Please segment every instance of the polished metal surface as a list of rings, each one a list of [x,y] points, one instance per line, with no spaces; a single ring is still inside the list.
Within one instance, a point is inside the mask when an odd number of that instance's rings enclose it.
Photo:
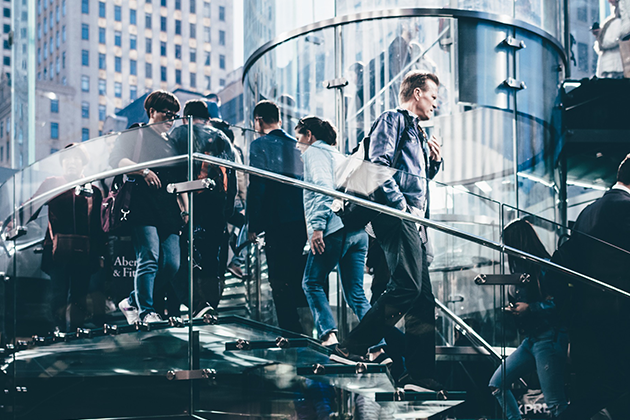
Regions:
[[[380,19],[419,17],[435,17],[461,19],[469,19],[495,23],[521,29],[531,33],[549,42],[558,52],[565,65],[567,61],[565,52],[560,41],[547,32],[531,24],[507,16],[481,12],[447,8],[398,8],[400,9],[377,10],[346,15],[320,21],[282,34],[258,48],[247,60],[243,69],[243,81],[254,63],[270,50],[283,43],[309,33],[327,28],[365,21]]]

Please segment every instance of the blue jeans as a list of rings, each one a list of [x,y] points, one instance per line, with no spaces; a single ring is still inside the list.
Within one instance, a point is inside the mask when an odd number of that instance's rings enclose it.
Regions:
[[[136,254],[136,271],[134,279],[134,289],[129,296],[129,302],[139,309],[140,320],[150,312],[155,312],[153,297],[155,288],[159,289],[167,283],[172,281],[179,268],[180,258],[179,235],[161,232],[156,226],[132,226],[132,240]]]
[[[557,416],[567,408],[567,400],[564,387],[564,376],[568,343],[568,336],[567,332],[550,329],[534,336],[528,336],[514,352],[506,359],[505,364],[496,370],[490,381],[489,386],[494,389],[493,394],[497,399],[504,410],[508,420],[520,420],[521,416],[517,402],[509,387],[523,375],[536,368],[546,404],[551,414]],[[503,367],[505,367],[505,384],[503,384]]]
[[[302,286],[314,318],[318,333],[320,339],[330,333],[337,331],[337,326],[324,289],[329,273],[339,264],[340,276],[345,298],[352,310],[360,320],[371,307],[364,293],[363,284],[365,261],[368,248],[368,234],[363,230],[349,231],[345,228],[324,237],[325,250],[323,254],[317,254],[309,253],[304,273]]]

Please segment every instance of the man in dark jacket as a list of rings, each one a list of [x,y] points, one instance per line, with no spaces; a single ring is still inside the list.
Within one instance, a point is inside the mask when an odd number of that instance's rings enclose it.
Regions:
[[[194,253],[193,257],[195,264],[194,276],[193,311],[196,316],[200,316],[212,308],[217,308],[224,288],[224,281],[219,269],[219,252],[227,225],[227,221],[234,209],[234,199],[236,192],[236,176],[234,170],[205,162],[194,162],[194,175],[196,179],[211,178],[214,182],[214,187],[194,194],[191,224],[194,224]],[[222,132],[208,125],[209,115],[207,105],[202,100],[188,100],[183,109],[185,124],[173,130],[170,136],[179,155],[188,153],[188,132],[187,117],[193,116],[193,150],[197,153],[201,153],[231,161],[235,161],[235,154],[230,141]],[[188,266],[180,268],[174,288],[180,300],[188,302]],[[182,261],[186,261],[188,252],[188,234],[187,228],[181,237]],[[170,307],[171,311],[177,313],[177,309]]]
[[[265,232],[265,250],[271,287],[279,325],[282,329],[303,333],[299,318],[297,308],[308,306],[301,286],[306,260],[303,250],[307,237],[304,215],[302,189],[255,176],[251,176],[247,194],[247,218],[249,226],[249,239],[254,240],[261,232]],[[296,139],[288,135],[282,128],[278,105],[269,101],[260,101],[254,109],[255,129],[264,135],[251,143],[249,151],[250,166],[298,179],[303,177],[303,165],[296,144]]]
[[[630,348],[630,299],[610,293],[604,293],[595,288],[569,279],[572,285],[569,296],[561,296],[565,305],[561,309],[569,323],[570,355],[576,381],[571,388],[571,404],[559,418],[577,420],[589,418],[606,406],[613,418],[630,418],[630,406],[628,377],[630,373],[630,360],[627,353]],[[630,291],[630,153],[619,166],[616,184],[599,199],[584,209],[577,218],[571,237],[554,255],[554,260],[576,271],[626,291]]]
[[[377,240],[385,255],[385,259],[391,276],[386,289],[360,323],[334,351],[331,360],[348,363],[358,360],[353,355],[365,354],[368,347],[377,344],[404,315],[406,340],[404,352],[408,373],[398,381],[409,391],[441,390],[442,386],[433,379],[435,368],[435,327],[434,298],[429,277],[426,250],[426,229],[422,226],[418,229],[415,223],[381,214],[372,219],[372,226]],[[401,83],[400,94],[400,109],[387,111],[376,120],[369,135],[369,161],[375,164],[393,168],[398,171],[375,192],[374,199],[379,203],[423,217],[428,216],[428,181],[436,175],[441,164],[440,146],[434,138],[428,139],[418,122],[430,119],[437,106],[438,78],[433,74],[414,71],[407,74]]]

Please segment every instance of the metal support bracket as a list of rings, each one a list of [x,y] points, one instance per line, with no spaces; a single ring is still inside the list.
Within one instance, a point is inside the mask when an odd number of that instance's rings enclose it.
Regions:
[[[166,189],[168,193],[179,193],[192,192],[199,191],[207,189],[211,189],[216,186],[216,182],[213,179],[207,178],[197,180],[177,183],[168,184]]]
[[[480,274],[475,277],[474,282],[478,285],[512,285],[525,284],[530,281],[530,275],[525,273],[515,273],[513,274],[507,274],[503,275],[499,274]]]
[[[166,376],[168,380],[185,380],[208,379],[216,379],[216,371],[213,369],[201,369],[199,370],[193,370],[171,371],[167,372]]]
[[[527,88],[527,87],[524,81],[520,81],[510,77],[505,80],[502,83],[503,86],[506,87],[517,90],[522,90]]]
[[[324,82],[324,85],[327,89],[342,88],[348,85],[348,80],[342,77],[330,80]]]
[[[516,49],[522,49],[526,48],[526,45],[524,41],[520,40],[517,39],[511,36],[506,37],[502,42],[503,45]]]
[[[28,229],[24,226],[18,226],[14,228],[7,231],[5,235],[7,241],[8,240],[14,240],[26,234]]]

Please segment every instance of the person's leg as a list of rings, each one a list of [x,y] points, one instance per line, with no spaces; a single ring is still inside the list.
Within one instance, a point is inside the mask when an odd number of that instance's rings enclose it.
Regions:
[[[70,283],[68,299],[69,309],[69,330],[72,331],[79,327],[83,326],[87,315],[87,297],[91,275],[89,267],[76,267],[68,270]]]
[[[300,223],[284,225],[274,229],[266,230],[265,247],[265,252],[267,259],[269,279],[280,328],[299,333],[303,333],[303,328],[301,324],[297,308],[308,305],[301,286],[306,261],[306,257],[302,251],[307,239],[304,225]]]
[[[345,235],[339,266],[344,295],[348,304],[359,320],[362,320],[371,307],[365,295],[363,285],[365,269],[365,260],[368,248],[368,236],[365,230],[353,231],[348,231],[344,229]]]
[[[325,250],[323,254],[313,254],[311,251],[308,256],[303,278],[302,286],[308,303],[311,310],[320,340],[325,340],[331,332],[336,332],[337,326],[328,300],[328,296],[325,290],[325,284],[328,280],[328,275],[338,263],[343,239],[343,232],[340,231],[324,237]]]
[[[377,344],[387,333],[412,307],[421,294],[422,282],[422,266],[418,258],[422,256],[418,252],[421,248],[422,244],[414,223],[383,215],[379,215],[371,222],[380,245],[383,250],[389,270],[392,274],[385,292],[380,296],[358,325],[340,346],[355,354],[364,354],[370,346]]]
[[[153,226],[132,226],[132,239],[136,255],[136,271],[134,279],[134,290],[130,297],[132,303],[139,311],[140,321],[150,312],[155,312],[153,305],[153,296],[155,280],[158,270],[158,263],[160,256],[160,239],[158,233],[157,228]]]
[[[565,391],[564,377],[568,344],[568,337],[566,332],[559,332],[551,330],[538,337],[532,347],[532,352],[535,358],[537,371],[541,387],[548,410],[555,417],[559,416],[567,408],[568,403]]]
[[[508,420],[520,420],[521,416],[517,401],[510,389],[511,385],[523,375],[532,371],[535,367],[535,360],[531,350],[531,345],[526,338],[516,350],[506,359],[504,364],[497,369],[490,380],[489,385],[493,394],[503,409]]]
[[[51,279],[51,312],[55,326],[64,333],[68,328],[66,314],[68,299],[68,293],[70,282],[67,266],[64,264],[55,264],[49,271],[49,275]]]
[[[422,265],[422,282],[420,295],[405,316],[405,331],[406,345],[404,353],[408,372],[413,378],[433,378],[435,371],[435,301],[430,281],[425,249],[422,244],[417,256]]]

